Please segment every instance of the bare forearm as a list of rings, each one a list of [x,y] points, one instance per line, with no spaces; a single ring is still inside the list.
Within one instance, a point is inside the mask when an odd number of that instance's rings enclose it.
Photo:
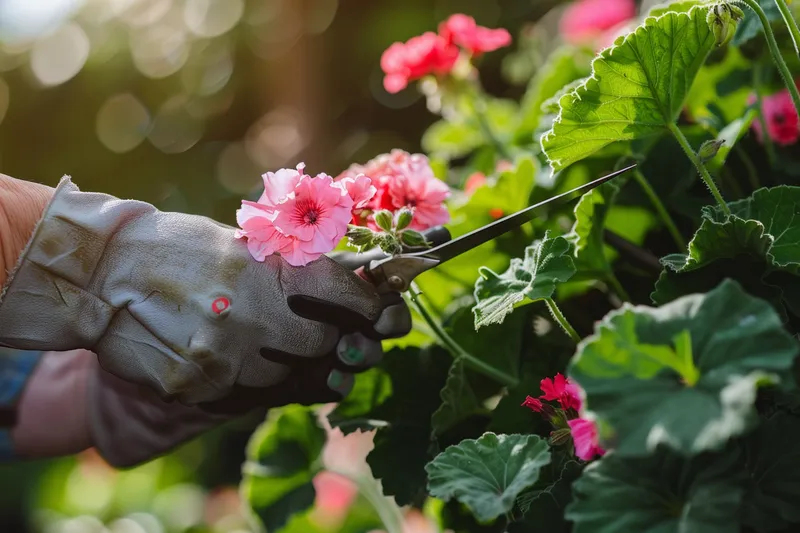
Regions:
[[[20,254],[23,250],[53,193],[55,189],[39,184],[18,180],[0,173],[0,287],[5,284],[8,274],[14,267]]]

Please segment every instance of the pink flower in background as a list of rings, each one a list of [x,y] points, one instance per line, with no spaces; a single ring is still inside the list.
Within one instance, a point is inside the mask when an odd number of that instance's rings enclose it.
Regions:
[[[571,44],[584,44],[602,37],[604,33],[627,22],[635,16],[636,10],[634,0],[578,0],[570,5],[565,11],[561,19],[560,30],[564,39]]]
[[[241,209],[237,211],[237,221],[241,229],[235,233],[236,238],[246,238],[249,252],[257,261],[264,261],[266,257],[277,252],[292,266],[303,266],[334,249],[347,230],[347,226],[352,217],[353,200],[345,187],[334,183],[330,176],[321,174],[314,178],[304,173],[304,164],[300,163],[296,170],[282,169],[275,173],[268,172],[263,176],[265,189],[258,202],[243,201]]]
[[[800,136],[800,122],[796,111],[793,105],[790,94],[786,88],[774,94],[762,98],[764,118],[770,138],[778,145],[787,146],[796,142]],[[764,133],[759,120],[754,120],[752,126],[760,143],[764,141]],[[747,101],[751,105],[756,102],[756,95],[751,95]]]
[[[348,193],[353,201],[353,208],[359,210],[366,208],[369,202],[375,195],[377,191],[376,187],[372,184],[372,180],[363,174],[359,174],[353,178],[347,177],[338,182]]]
[[[329,526],[341,523],[346,517],[358,494],[358,489],[355,483],[343,476],[331,472],[323,471],[316,475],[313,481],[316,494],[314,514],[315,522],[325,524]]]
[[[439,26],[439,34],[449,43],[455,44],[463,48],[476,57],[485,52],[490,52],[511,44],[512,38],[508,31],[504,29],[492,29],[476,25],[475,19],[463,14],[454,14]]]
[[[478,189],[486,184],[487,180],[486,175],[481,172],[473,172],[467,179],[465,183],[464,188],[465,193],[471,195]]]
[[[367,205],[368,210],[355,217],[352,223],[376,228],[370,212],[385,209],[395,212],[404,207],[412,208],[414,214],[410,228],[418,230],[422,230],[449,222],[449,214],[444,203],[451,193],[448,186],[434,175],[427,157],[421,154],[413,154],[400,150],[394,150],[388,154],[383,154],[371,160],[364,165],[354,165],[337,177],[337,183],[361,174],[370,178],[378,191]]]
[[[382,55],[380,62],[381,67],[385,75],[384,80],[384,87],[388,93],[396,93],[406,88],[410,82],[431,74],[442,75],[449,73],[455,65],[459,55],[458,48],[449,43],[445,39],[433,32],[428,32],[412,38],[405,43],[396,42],[386,49]]]
[[[586,461],[590,461],[596,456],[601,456],[605,454],[605,450],[600,447],[599,442],[597,428],[594,421],[582,418],[576,418],[568,421],[575,447],[576,456],[582,460]]]

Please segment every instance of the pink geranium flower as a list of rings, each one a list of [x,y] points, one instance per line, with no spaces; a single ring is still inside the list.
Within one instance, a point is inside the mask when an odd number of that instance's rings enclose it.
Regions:
[[[465,182],[464,188],[464,192],[469,195],[473,194],[476,190],[485,185],[487,181],[487,176],[483,173],[478,171],[473,173],[469,176]]]
[[[556,400],[561,404],[562,408],[566,410],[571,408],[579,412],[581,407],[580,388],[560,373],[558,373],[552,381],[549,377],[541,380],[540,386],[543,394],[540,398],[551,401]]]
[[[409,39],[406,43],[396,42],[386,49],[382,55],[380,62],[381,67],[385,75],[384,80],[384,87],[388,93],[396,93],[406,88],[410,82],[431,74],[442,75],[449,73],[458,59],[459,53],[458,48],[442,37],[431,31]]]
[[[581,418],[576,418],[568,421],[574,443],[576,456],[582,460],[589,461],[595,457],[604,455],[605,451],[599,444],[598,433],[596,425],[592,420]]]
[[[511,44],[512,37],[506,29],[492,29],[476,25],[475,19],[463,14],[454,14],[439,26],[439,34],[449,43],[455,44],[470,52],[473,56],[478,56],[483,53],[493,51]]]
[[[768,133],[771,139],[778,145],[787,146],[796,142],[800,136],[800,122],[792,101],[791,96],[786,88],[774,94],[762,98],[762,106]],[[759,142],[764,142],[764,133],[759,120],[755,120],[752,125]],[[748,102],[751,105],[756,102],[756,95],[750,95]]]
[[[528,395],[525,400],[520,406],[527,407],[535,412],[542,412],[543,408],[542,402],[538,399],[532,397]]]
[[[608,31],[620,26],[634,17],[636,13],[635,0],[578,0],[570,5],[565,11],[561,19],[560,30],[564,39],[571,44],[585,44],[601,37]]]
[[[423,230],[449,222],[449,214],[444,203],[451,193],[448,186],[434,175],[427,157],[421,154],[413,154],[400,150],[394,150],[389,154],[383,154],[371,160],[364,165],[354,165],[337,177],[336,182],[343,182],[360,174],[370,178],[377,191],[367,204],[367,209],[354,218],[353,223],[368,226],[376,229],[371,213],[378,210],[385,209],[396,212],[405,207],[413,209],[413,218],[410,227],[416,230]]]
[[[241,209],[237,211],[237,221],[241,229],[236,231],[235,237],[247,240],[248,250],[257,261],[264,261],[267,256],[277,252],[292,266],[303,266],[334,249],[347,230],[347,226],[352,216],[353,199],[348,192],[345,184],[334,183],[330,176],[320,174],[314,178],[304,173],[304,164],[300,163],[296,170],[282,169],[275,173],[269,172],[263,175],[265,190],[258,202],[243,201]]]

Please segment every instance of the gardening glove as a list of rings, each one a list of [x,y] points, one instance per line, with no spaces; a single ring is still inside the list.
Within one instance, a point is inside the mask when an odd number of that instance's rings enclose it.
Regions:
[[[148,386],[163,401],[177,400],[181,403],[223,413],[242,412],[256,405],[284,405],[290,403],[314,403],[339,400],[352,384],[352,373],[373,366],[381,356],[379,340],[404,335],[410,330],[410,314],[398,294],[379,296],[371,285],[326,256],[303,267],[292,267],[275,255],[260,263],[252,259],[244,242],[234,238],[234,229],[204,217],[159,211],[150,204],[79,191],[68,177],[63,178],[0,297],[0,344],[11,348],[62,351],[84,348],[95,352],[102,368],[127,382]]]

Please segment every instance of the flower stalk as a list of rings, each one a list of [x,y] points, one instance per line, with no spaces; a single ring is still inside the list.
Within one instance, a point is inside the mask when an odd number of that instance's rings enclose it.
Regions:
[[[779,70],[792,99],[796,112],[800,117],[800,94],[786,63],[782,56],[770,24],[763,9],[756,0],[740,0],[756,13],[760,20],[763,28],[769,49],[773,59]],[[791,14],[786,6],[786,16],[793,21]]]
[[[580,342],[581,338],[573,327],[566,318],[556,303],[552,298],[546,298],[545,302],[551,314],[556,321],[567,334],[576,344]]]
[[[676,244],[680,250],[685,250],[687,246],[686,242],[677,227],[674,221],[666,209],[664,205],[649,183],[639,169],[635,169],[633,173],[634,178],[647,196],[664,223]]]
[[[677,126],[673,123],[669,123],[668,128],[680,145],[689,159],[695,166],[722,210],[726,215],[730,215],[731,211],[721,194],[713,179],[702,161],[694,151],[686,138]]]
[[[518,385],[518,379],[492,366],[470,354],[453,339],[430,313],[422,301],[420,292],[416,284],[412,283],[410,290],[403,295],[409,305],[416,310],[440,342],[455,358],[460,359],[473,370],[487,376],[508,387],[512,387]]]
[[[800,56],[800,29],[797,24],[792,15],[785,0],[774,0],[790,33],[792,38],[796,53]]]

